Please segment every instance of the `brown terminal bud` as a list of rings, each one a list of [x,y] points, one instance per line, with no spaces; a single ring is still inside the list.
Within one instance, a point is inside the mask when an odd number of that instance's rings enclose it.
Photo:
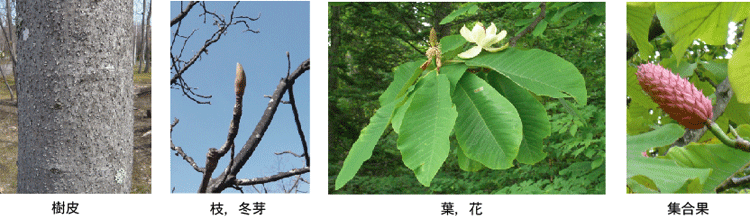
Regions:
[[[242,66],[240,63],[237,63],[236,70],[235,88],[235,92],[237,96],[241,96],[244,94],[244,90],[246,85],[246,76]]]

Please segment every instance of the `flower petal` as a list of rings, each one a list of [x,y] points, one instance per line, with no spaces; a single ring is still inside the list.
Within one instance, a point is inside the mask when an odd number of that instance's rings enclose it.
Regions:
[[[481,45],[485,48],[488,48],[495,44],[500,42],[503,38],[504,39],[507,34],[507,31],[503,30],[498,35],[494,35],[486,37],[483,41]]]
[[[475,46],[470,49],[466,51],[459,54],[458,53],[458,57],[465,59],[469,59],[474,57],[478,55],[482,50],[482,47],[478,46]]]
[[[498,42],[503,39],[507,36],[507,32],[506,30],[502,30],[497,36],[498,40]]]
[[[489,34],[484,38],[483,38],[481,42],[478,42],[478,46],[479,45],[483,47],[489,47],[494,44],[500,41],[500,40],[497,39],[498,36],[494,34]]]
[[[472,32],[464,25],[460,30],[461,37],[462,35],[468,42],[472,42],[472,43],[476,42],[473,37]]]
[[[498,48],[484,47],[484,49],[490,52],[495,52],[500,51],[505,49],[510,45],[507,43],[501,47]]]
[[[495,22],[491,23],[490,27],[487,28],[486,33],[488,35],[490,34],[495,35],[497,33],[497,29],[494,23]]]
[[[473,41],[470,42],[480,43],[485,37],[486,34],[484,28],[481,23],[478,22],[474,27],[471,32]]]

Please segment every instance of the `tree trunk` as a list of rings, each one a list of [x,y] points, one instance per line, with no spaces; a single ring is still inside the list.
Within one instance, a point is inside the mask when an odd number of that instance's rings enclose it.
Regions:
[[[25,0],[17,2],[17,13],[23,20],[20,30],[29,32],[18,39],[18,119],[19,134],[18,157],[18,193],[126,193],[130,192],[133,154],[133,94],[131,30],[133,20],[132,0],[53,0]]]
[[[146,0],[143,0],[142,5],[142,10],[143,10],[142,14],[140,31],[141,35],[140,37],[140,41],[136,41],[141,46],[137,49],[141,50],[135,54],[139,56],[141,56],[140,61],[137,62],[138,64],[136,71],[139,75],[141,73],[141,69],[144,63],[143,57],[144,58],[143,54],[145,50],[146,43],[145,42],[145,37],[146,33],[145,29],[146,25],[145,19],[146,13]]]
[[[8,27],[8,33],[6,36],[6,41],[10,41],[5,45],[9,46],[8,50],[9,50],[11,62],[10,62],[12,74],[15,81],[17,78],[17,73],[15,64],[16,50],[15,46],[17,41],[16,30],[11,14],[12,10],[11,6],[13,1],[9,0],[6,0],[6,20]],[[13,91],[17,94],[17,82],[12,87]],[[12,99],[12,94],[11,97]]]
[[[151,62],[151,36],[151,31],[150,20],[152,13],[151,9],[152,1],[149,1],[148,10],[148,14],[146,20],[146,24],[144,40],[144,56],[145,66],[142,71],[145,72],[150,72]]]

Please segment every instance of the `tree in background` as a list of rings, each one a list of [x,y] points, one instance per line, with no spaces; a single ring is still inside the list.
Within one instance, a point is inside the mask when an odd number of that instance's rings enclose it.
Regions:
[[[18,52],[18,104],[19,126],[18,193],[126,193],[130,192],[133,155],[133,92],[131,30],[133,17],[131,0],[112,1],[17,1],[18,18],[24,21],[19,25]]]
[[[136,65],[136,73],[149,72],[150,70],[151,60],[150,56],[151,52],[151,34],[150,21],[152,13],[151,8],[151,1],[143,0],[138,8],[138,5],[136,5],[136,9],[141,9],[141,15],[140,24],[136,24],[136,26],[139,26],[136,32],[136,37],[134,38]]]
[[[9,59],[8,64],[10,64],[12,74],[13,78],[17,78],[16,63],[16,47],[17,37],[16,26],[18,22],[14,22],[13,15],[13,8],[15,8],[15,1],[5,0],[4,11],[5,13],[3,25],[0,25],[0,30],[2,30],[2,34],[0,37],[3,39],[0,48],[4,48],[0,55],[0,59]],[[9,92],[10,97],[12,102],[14,99],[14,93],[17,93],[15,83],[11,86],[8,81],[10,80],[5,76],[6,72],[0,67],[0,74]]]

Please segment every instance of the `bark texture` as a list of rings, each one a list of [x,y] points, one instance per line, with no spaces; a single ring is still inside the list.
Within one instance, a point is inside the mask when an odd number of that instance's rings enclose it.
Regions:
[[[131,29],[133,21],[132,0],[25,0],[17,2],[17,13],[23,19],[18,40],[19,97],[18,102],[19,131],[18,193],[126,193],[130,192],[133,154],[133,71],[132,34]]]

